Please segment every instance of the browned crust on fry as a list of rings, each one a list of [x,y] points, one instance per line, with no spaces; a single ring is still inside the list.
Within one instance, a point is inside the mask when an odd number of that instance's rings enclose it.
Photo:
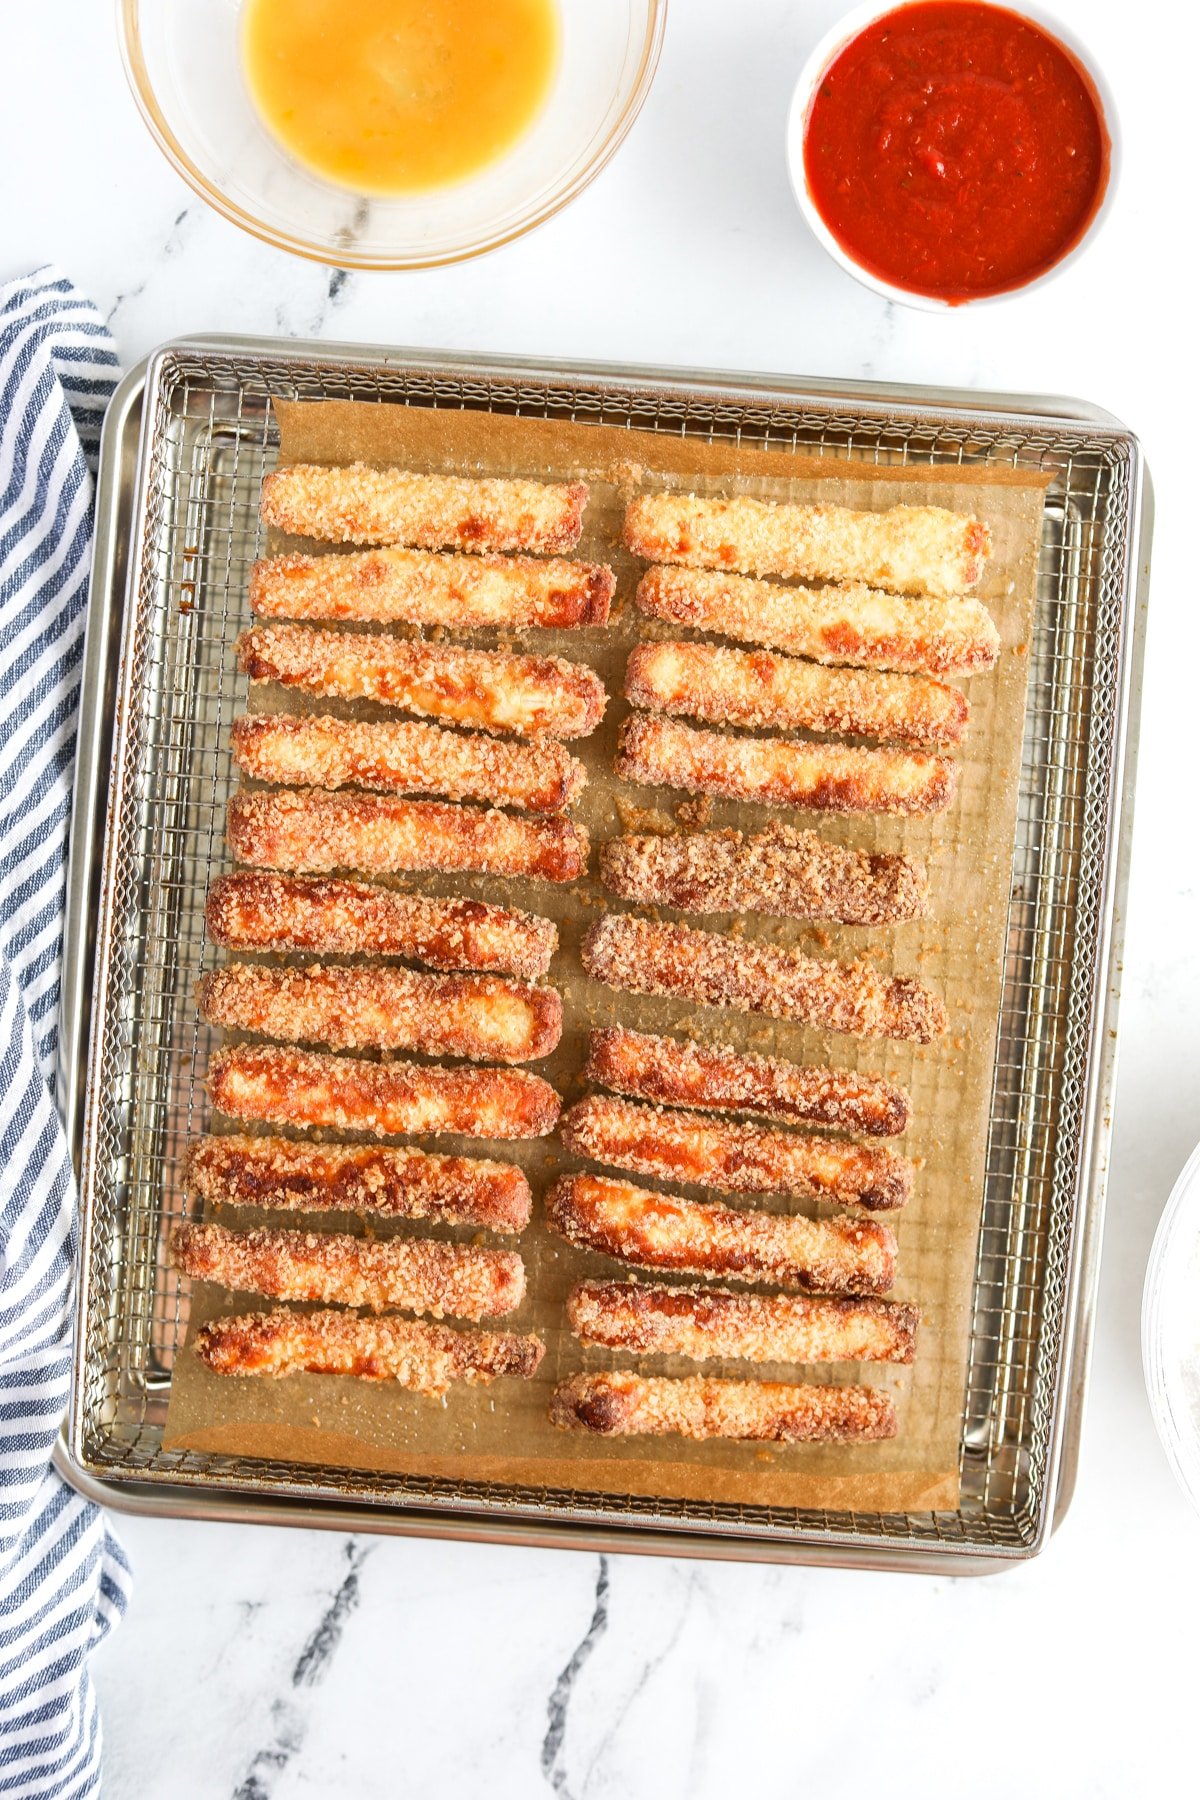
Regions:
[[[475,1320],[504,1315],[520,1306],[525,1292],[525,1267],[517,1252],[419,1239],[374,1240],[343,1234],[273,1229],[233,1230],[214,1223],[177,1224],[170,1241],[173,1266],[191,1279],[211,1281],[229,1289],[290,1301],[320,1301],[381,1311],[398,1308],[436,1317],[450,1316]]]
[[[588,493],[585,483],[544,483],[520,479],[479,479],[421,474],[394,468],[380,469],[359,463],[337,468],[299,464],[270,473],[262,483],[261,512],[264,522],[285,533],[336,543],[406,545],[426,549],[452,549],[471,553],[528,551],[557,555],[573,549],[579,539]]]
[[[407,712],[489,732],[534,737],[576,738],[589,735],[599,723],[606,706],[605,687],[592,669],[563,659],[410,641],[384,635],[321,630],[283,624],[246,629],[237,640],[238,667],[254,681],[269,681],[318,697],[375,701]]]
[[[199,1138],[188,1147],[185,1178],[189,1192],[208,1205],[250,1206],[293,1211],[339,1211],[480,1226],[497,1232],[518,1233],[528,1224],[531,1210],[530,1186],[522,1170],[510,1163],[425,1152],[416,1148],[333,1143],[319,1144],[275,1137],[229,1134]]]
[[[912,1162],[890,1148],[745,1124],[593,1094],[571,1108],[562,1119],[561,1134],[567,1149],[591,1160],[653,1177],[735,1193],[771,1193],[793,1197],[812,1197],[878,1212],[903,1207],[912,1197],[914,1170]]]
[[[591,1281],[577,1284],[567,1297],[567,1315],[572,1331],[585,1342],[647,1354],[677,1354],[698,1361],[723,1358],[761,1362],[810,1363],[861,1361],[912,1363],[919,1315],[915,1307],[874,1297],[810,1297],[743,1293],[727,1289],[645,1285],[627,1281]]]
[[[600,846],[600,878],[610,893],[644,904],[665,905],[688,913],[758,912],[773,916],[878,926],[925,916],[928,902],[928,880],[923,863],[899,854],[859,851],[790,824],[773,822],[759,832],[716,831],[619,837]]]
[[[928,676],[831,667],[762,650],[746,652],[702,643],[676,641],[641,644],[632,651],[626,668],[625,695],[635,706],[689,716],[710,724],[867,737],[917,745],[959,744],[964,735],[969,715],[967,698],[958,690]]]
[[[421,1054],[462,1056],[474,1061],[523,1062],[549,1055],[562,1035],[562,1003],[558,991],[488,975],[433,975],[387,966],[314,965],[304,968],[235,964],[200,977],[196,1000],[202,1017],[211,1024],[288,1041],[320,1044],[336,1050],[370,1048],[415,1050]]]
[[[451,1134],[490,1139],[526,1139],[547,1136],[557,1125],[561,1102],[553,1086],[524,1070],[499,1068],[452,1068],[404,1063],[378,1063],[288,1048],[243,1045],[219,1051],[209,1059],[207,1082],[210,1099],[217,1110],[239,1119],[358,1132],[375,1136]]]
[[[448,627],[457,632],[491,628],[518,629],[533,627],[568,628],[606,625],[616,580],[608,566],[528,557],[439,555],[398,548],[361,553],[318,556],[290,554],[255,563],[251,571],[248,598],[259,617]]]
[[[666,786],[753,802],[841,814],[925,815],[943,811],[954,797],[957,766],[947,757],[888,748],[866,748],[795,739],[740,736],[700,730],[657,715],[635,713],[622,725],[615,771],[623,779],[642,784]]]
[[[820,962],[795,949],[739,940],[677,924],[656,922],[629,915],[609,915],[587,929],[580,950],[586,973],[612,987],[630,992],[682,997],[708,1005],[800,1021],[813,1027],[857,1035],[927,1043],[947,1029],[948,1020],[943,1001],[914,978],[881,975],[863,963]]]
[[[345,868],[371,873],[441,870],[535,877],[557,882],[575,881],[587,870],[588,838],[582,828],[566,818],[524,819],[497,810],[362,794],[327,794],[311,789],[239,792],[228,803],[228,837],[235,856],[247,864],[289,871],[323,873]]]
[[[453,1382],[486,1383],[500,1376],[533,1377],[545,1351],[537,1337],[493,1332],[468,1332],[393,1316],[373,1317],[344,1312],[295,1312],[282,1309],[271,1312],[219,1318],[202,1327],[195,1338],[195,1353],[210,1371],[219,1375],[281,1377],[303,1372],[394,1381],[404,1388],[433,1397],[442,1396]]]
[[[549,1408],[550,1421],[560,1429],[578,1429],[602,1436],[675,1435],[693,1440],[728,1439],[782,1443],[817,1442],[869,1442],[895,1437],[895,1407],[888,1394],[864,1387],[726,1381],[694,1377],[681,1378],[645,1377],[626,1370],[575,1375],[557,1384]]]
[[[991,614],[975,599],[908,598],[863,587],[788,588],[735,575],[687,569],[654,568],[648,571],[637,586],[637,606],[647,616],[767,646],[826,663],[931,675],[968,674],[994,667],[1001,644]]]
[[[399,955],[437,968],[505,972],[533,980],[547,972],[558,941],[557,927],[549,919],[472,899],[424,897],[335,878],[289,876],[275,873],[242,871],[217,878],[209,890],[206,906],[207,934],[224,948],[351,954]]]
[[[696,1203],[620,1181],[586,1175],[560,1177],[546,1196],[546,1214],[549,1225],[573,1244],[641,1267],[687,1274],[720,1275],[753,1282],[768,1281],[804,1291],[879,1294],[893,1286],[897,1243],[889,1227],[872,1220],[838,1218],[827,1220],[735,1210],[722,1205]]]
[[[539,813],[556,813],[576,800],[587,781],[585,767],[558,743],[512,744],[484,735],[467,735],[423,723],[353,721],[332,717],[259,714],[236,719],[231,734],[235,761],[248,777],[266,782],[331,789],[353,786],[387,793],[444,795],[454,799],[473,799]]]
[[[721,498],[662,492],[635,496],[627,508],[624,527],[625,547],[646,560],[801,579],[858,582],[900,593],[954,596],[977,585],[990,552],[990,532],[983,520],[937,507],[898,505],[879,513],[833,505],[764,502],[747,496]]]
[[[692,1108],[751,1113],[784,1122],[796,1121],[879,1136],[899,1135],[906,1130],[911,1116],[908,1094],[890,1082],[859,1072],[798,1065],[716,1044],[684,1042],[668,1037],[635,1032],[619,1026],[592,1030],[584,1079],[640,1099]]]

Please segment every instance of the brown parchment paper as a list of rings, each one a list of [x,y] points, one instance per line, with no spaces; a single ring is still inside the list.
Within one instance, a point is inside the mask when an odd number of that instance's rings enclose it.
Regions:
[[[585,978],[577,955],[581,932],[607,903],[595,877],[572,888],[491,878],[431,878],[396,884],[503,900],[554,917],[562,940],[550,977],[564,993],[566,1026],[560,1049],[539,1067],[571,1102],[580,1097],[588,1027],[606,1023],[700,1035],[756,1051],[883,1073],[911,1091],[915,1118],[902,1146],[923,1164],[912,1205],[893,1216],[901,1248],[895,1297],[917,1302],[923,1316],[916,1363],[908,1370],[850,1364],[815,1372],[818,1380],[871,1382],[896,1394],[899,1436],[880,1445],[765,1447],[675,1440],[600,1440],[551,1428],[546,1411],[552,1384],[575,1369],[629,1364],[630,1357],[582,1347],[564,1327],[564,1295],[577,1278],[622,1272],[607,1259],[566,1246],[543,1226],[540,1197],[556,1174],[576,1164],[556,1139],[520,1147],[441,1139],[435,1147],[512,1157],[530,1173],[535,1218],[519,1243],[529,1271],[527,1301],[503,1327],[540,1332],[548,1348],[537,1380],[455,1390],[441,1403],[351,1378],[228,1379],[209,1374],[186,1348],[176,1360],[166,1435],[167,1447],[565,1490],[775,1506],[900,1511],[956,1506],[971,1291],[983,1187],[985,1142],[996,1041],[1031,619],[1045,484],[1025,472],[971,468],[944,473],[832,460],[579,423],[371,404],[279,402],[281,463],[369,461],[431,471],[587,479],[592,489],[579,556],[612,562],[618,573],[617,616],[607,630],[472,638],[561,654],[591,663],[604,678],[611,700],[601,729],[571,748],[587,762],[590,782],[575,811],[597,842],[624,829],[675,828],[682,794],[621,784],[612,773],[625,659],[633,642],[671,631],[639,617],[631,599],[641,566],[618,545],[624,502],[634,487],[666,486],[870,507],[927,502],[984,514],[995,546],[981,595],[994,613],[1004,646],[997,671],[969,681],[972,716],[954,808],[932,821],[798,818],[847,843],[924,855],[931,871],[931,916],[885,931],[722,916],[689,921],[844,957],[865,956],[925,980],[947,1000],[951,1032],[930,1047],[858,1042],[790,1024],[616,993]],[[414,1234],[427,1227],[239,1210],[227,1222]],[[221,1312],[262,1307],[264,1301],[199,1284],[192,1296],[188,1346],[199,1324]],[[753,828],[773,816],[764,808],[716,803],[710,823]],[[796,1379],[786,1367],[710,1364],[703,1373]],[[255,690],[253,706],[298,711],[296,696]],[[696,1365],[659,1357],[640,1364],[661,1373],[695,1373]],[[309,701],[311,710],[377,711]]]

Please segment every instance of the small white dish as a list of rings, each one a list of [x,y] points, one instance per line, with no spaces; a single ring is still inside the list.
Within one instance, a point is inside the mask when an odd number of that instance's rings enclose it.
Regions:
[[[1003,7],[1034,24],[1059,42],[1080,66],[1095,90],[1110,142],[1107,183],[1099,205],[1081,239],[1053,265],[1021,286],[969,299],[948,300],[893,285],[855,260],[834,235],[819,212],[808,185],[803,145],[810,111],[820,81],[843,49],[867,27],[903,6],[905,0],[868,0],[844,14],[818,42],[805,63],[793,94],[786,127],[786,154],[790,181],[799,209],[816,239],[836,263],[861,284],[890,301],[926,312],[942,312],[1010,300],[1042,287],[1072,267],[1093,242],[1111,211],[1120,173],[1121,147],[1116,107],[1112,91],[1087,48],[1074,31],[1039,4]]]
[[[1175,1475],[1194,1506],[1200,1512],[1200,1146],[1180,1174],[1158,1226],[1148,1264],[1142,1304],[1142,1356],[1147,1389],[1159,1434]]]

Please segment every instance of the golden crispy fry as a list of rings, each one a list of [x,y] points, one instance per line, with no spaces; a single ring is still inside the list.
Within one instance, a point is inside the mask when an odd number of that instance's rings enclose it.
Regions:
[[[866,1294],[886,1292],[894,1282],[896,1243],[890,1228],[874,1221],[850,1219],[821,1220],[734,1210],[722,1205],[700,1204],[607,1178],[571,1174],[556,1181],[546,1198],[546,1215],[551,1227],[572,1243],[642,1267],[688,1274],[721,1275],[754,1282],[769,1281],[800,1290]]]
[[[509,744],[484,735],[469,735],[412,722],[359,722],[330,717],[259,714],[236,719],[231,732],[235,761],[247,775],[260,781],[327,789],[355,786],[387,793],[445,795],[455,799],[474,799],[539,813],[554,813],[571,804],[587,782],[584,766],[558,743]]]
[[[196,1335],[195,1352],[209,1370],[219,1375],[281,1377],[302,1372],[394,1381],[402,1387],[432,1397],[440,1397],[455,1381],[488,1382],[506,1374],[527,1379],[534,1374],[544,1353],[544,1344],[536,1337],[494,1332],[468,1332],[391,1316],[367,1317],[345,1312],[300,1313],[281,1309],[272,1312],[220,1318],[204,1325]]]
[[[956,689],[927,676],[835,668],[759,650],[748,652],[687,641],[641,644],[632,651],[626,668],[625,695],[633,704],[652,710],[690,716],[710,724],[869,737],[917,745],[957,744],[963,738],[969,714],[968,700]]]
[[[836,844],[813,832],[785,823],[772,823],[756,834],[722,831],[619,837],[600,846],[600,880],[612,894],[645,904],[662,905],[689,912],[757,912],[780,917],[828,920],[847,924],[882,925],[925,916],[929,884],[923,864],[904,855],[864,852]]]
[[[560,1111],[560,1096],[546,1081],[523,1070],[499,1068],[452,1068],[404,1063],[376,1063],[275,1046],[240,1046],[216,1052],[209,1060],[207,1082],[210,1100],[219,1111],[241,1119],[295,1126],[325,1127],[380,1136],[434,1134],[510,1140],[544,1137],[554,1130]]]
[[[399,1308],[440,1318],[446,1315],[474,1320],[502,1315],[520,1306],[525,1290],[525,1267],[517,1252],[417,1239],[374,1240],[342,1234],[270,1229],[236,1231],[213,1223],[185,1223],[175,1227],[171,1244],[173,1266],[189,1278],[214,1282],[230,1289],[283,1300],[332,1302],[377,1311]]]
[[[429,898],[335,878],[305,877],[243,871],[218,878],[210,888],[205,909],[209,938],[225,948],[348,954],[396,954],[437,968],[508,972],[533,980],[546,973],[557,945],[557,928],[549,919],[475,900]]]
[[[730,1192],[812,1197],[880,1212],[905,1205],[912,1196],[914,1165],[894,1150],[821,1136],[808,1136],[627,1101],[607,1095],[591,1095],[570,1109],[561,1122],[563,1142],[572,1152],[601,1163],[656,1177]]]
[[[741,1052],[725,1045],[687,1042],[615,1027],[592,1030],[584,1079],[640,1099],[698,1109],[744,1112],[786,1122],[797,1121],[879,1136],[901,1135],[908,1127],[911,1106],[905,1091],[878,1077],[849,1071],[799,1066],[780,1059]]]
[[[954,596],[977,585],[990,552],[990,531],[982,520],[936,507],[899,505],[878,513],[829,505],[777,504],[744,497],[721,499],[674,493],[635,496],[625,512],[624,542],[635,555],[654,563],[677,563],[752,574],[859,583],[903,593]]]
[[[943,1002],[914,978],[882,976],[863,963],[820,962],[796,950],[740,940],[675,924],[659,923],[629,915],[610,915],[587,929],[580,949],[584,968],[593,978],[627,992],[676,996],[709,1005],[797,1020],[812,1027],[866,1037],[882,1037],[925,1043],[944,1032],[949,1024]]]
[[[615,767],[618,776],[636,783],[667,786],[759,803],[843,814],[929,815],[946,809],[954,796],[957,770],[947,757],[887,748],[861,748],[793,739],[738,736],[699,730],[659,716],[636,713],[622,725]]]
[[[588,840],[583,828],[562,817],[526,821],[497,810],[369,795],[329,795],[313,789],[275,792],[237,792],[228,803],[228,840],[236,858],[251,865],[289,871],[322,873],[343,868],[379,873],[434,870],[467,871],[571,882],[587,870]]]
[[[825,663],[934,675],[967,674],[994,667],[1000,648],[999,634],[987,610],[975,599],[906,598],[865,587],[789,588],[728,574],[691,570],[654,568],[642,578],[637,591],[637,606],[647,616],[773,647]]]
[[[684,1378],[644,1377],[627,1370],[576,1375],[556,1385],[550,1406],[550,1421],[561,1429],[580,1429],[602,1436],[675,1435],[694,1440],[721,1438],[784,1443],[807,1442],[864,1442],[895,1437],[895,1408],[888,1394],[864,1387],[842,1387]]]
[[[588,490],[584,483],[546,484],[530,480],[480,479],[418,474],[394,468],[378,469],[359,463],[344,468],[297,464],[268,475],[262,485],[261,512],[264,522],[286,533],[336,543],[397,545],[476,552],[530,551],[556,555],[573,549],[579,539]]]
[[[363,553],[317,556],[291,554],[256,563],[250,573],[249,596],[253,612],[264,617],[446,627],[458,632],[495,627],[507,629],[602,626],[607,623],[616,581],[608,566],[524,557],[435,555],[413,550],[385,549]]]
[[[391,966],[313,965],[306,969],[234,963],[200,978],[196,995],[201,1016],[211,1024],[283,1040],[321,1044],[336,1050],[370,1048],[415,1050],[421,1054],[462,1056],[474,1061],[522,1062],[548,1056],[562,1037],[562,1003],[558,991],[488,975],[423,975]]]
[[[916,1307],[873,1297],[836,1297],[764,1296],[711,1287],[695,1288],[644,1285],[626,1281],[591,1281],[577,1284],[568,1295],[567,1312],[571,1328],[584,1342],[648,1354],[676,1354],[698,1361],[723,1358],[761,1362],[814,1363],[853,1361],[913,1362],[918,1316]]]
[[[430,1153],[413,1148],[334,1143],[320,1144],[275,1137],[231,1134],[201,1138],[190,1144],[185,1165],[188,1191],[207,1204],[249,1206],[296,1211],[341,1211],[482,1226],[498,1232],[518,1233],[528,1224],[532,1204],[528,1182],[522,1170],[510,1163]]]
[[[318,697],[370,700],[412,713],[494,733],[534,737],[578,738],[591,734],[606,710],[606,692],[600,679],[590,668],[558,658],[478,650],[363,633],[315,630],[282,624],[243,631],[237,643],[238,667],[254,681],[271,681]]]

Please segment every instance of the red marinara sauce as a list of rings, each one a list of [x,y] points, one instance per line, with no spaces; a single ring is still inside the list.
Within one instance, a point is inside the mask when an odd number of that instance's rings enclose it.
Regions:
[[[915,0],[875,20],[837,54],[818,86],[805,127],[804,160],[809,193],[829,230],[853,260],[892,285],[955,303],[1019,287],[1054,265],[1080,240],[1100,205],[1108,181],[1110,145],[1100,102],[1089,77],[1065,47],[1032,22],[1005,8],[969,0]]]

